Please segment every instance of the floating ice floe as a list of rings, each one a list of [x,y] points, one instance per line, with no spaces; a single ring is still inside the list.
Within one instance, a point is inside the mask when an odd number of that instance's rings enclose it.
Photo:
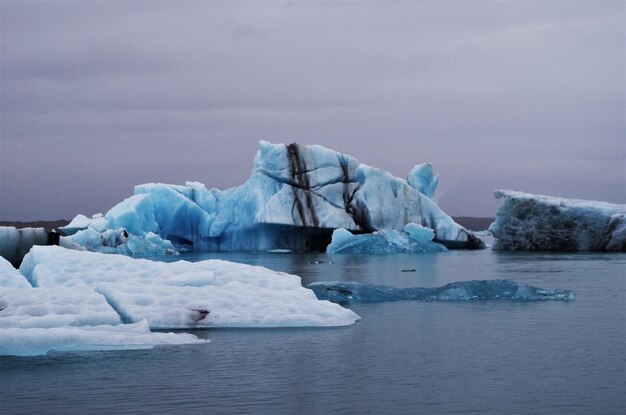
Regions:
[[[370,303],[411,300],[430,301],[477,301],[494,300],[527,301],[560,300],[565,301],[574,300],[574,295],[570,290],[554,289],[546,289],[530,286],[507,280],[483,280],[481,281],[468,281],[456,282],[435,288],[422,288],[418,287],[404,288],[397,288],[380,285],[362,284],[354,282],[316,282],[308,285],[315,293],[318,298],[338,303]]]
[[[319,301],[311,290],[302,287],[299,276],[273,271],[262,267],[239,264],[218,260],[210,260],[193,263],[182,261],[168,263],[137,259],[121,256],[69,250],[58,247],[34,247],[24,258],[20,270],[34,286],[42,289],[68,287],[102,294],[121,317],[124,323],[134,323],[146,319],[151,328],[183,329],[189,328],[231,327],[339,326],[352,324],[360,318],[352,311],[325,301]]]
[[[31,355],[57,351],[145,348],[166,344],[206,343],[189,334],[151,333],[149,328],[188,329],[219,327],[260,327],[339,326],[352,324],[360,318],[352,311],[327,301],[320,301],[311,290],[302,287],[299,277],[259,267],[214,260],[191,263],[184,261],[170,263],[156,262],[123,256],[70,250],[55,246],[34,246],[24,259],[19,272],[0,259],[0,355]]]
[[[448,250],[444,245],[434,242],[433,243],[434,233],[431,229],[413,223],[405,225],[403,232],[392,230],[385,230],[379,231],[369,234],[362,234],[354,235],[350,231],[343,229],[338,229],[333,232],[331,244],[327,248],[327,253],[334,254],[340,253],[347,254],[378,254],[401,253],[423,253],[444,252]]]
[[[497,190],[494,196],[502,201],[496,213],[496,220],[489,228],[495,239],[494,249],[511,250],[555,250],[626,251],[626,205],[611,204],[604,202],[566,199],[505,190]]]
[[[10,265],[7,261],[0,257],[0,355],[12,355],[23,356],[44,354],[51,351],[99,350],[147,348],[157,345],[174,344],[203,343],[207,342],[189,334],[151,333],[146,322],[135,325],[121,324],[121,317],[107,302],[104,296],[88,289],[58,287],[44,288],[33,288],[26,278]]]
[[[432,199],[438,180],[429,164],[418,165],[410,173],[407,181],[393,176],[385,171],[361,164],[354,158],[316,145],[276,144],[260,141],[251,177],[243,185],[223,191],[208,189],[201,183],[188,182],[183,186],[152,183],[136,186],[134,195],[111,209],[102,217],[89,218],[79,215],[65,229],[69,240],[90,250],[109,252],[111,245],[121,246],[123,242],[107,243],[109,235],[97,240],[91,232],[87,241],[81,240],[80,232],[90,229],[102,234],[109,230],[143,238],[151,233],[172,243],[176,248],[214,251],[287,249],[295,251],[325,250],[334,229],[342,228],[357,232],[392,230],[401,232],[408,223],[415,223],[433,230],[436,241],[452,248],[483,248],[482,241],[471,232],[454,222]]]
[[[200,344],[209,342],[191,334],[157,333],[150,331],[148,323],[144,321],[134,324],[129,324],[90,326],[70,326],[47,328],[0,328],[0,355],[23,356],[33,356],[46,354],[50,352],[109,350],[144,349],[162,345]]]

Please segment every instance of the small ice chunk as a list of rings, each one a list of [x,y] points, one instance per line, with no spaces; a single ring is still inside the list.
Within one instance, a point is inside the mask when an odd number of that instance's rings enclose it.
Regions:
[[[426,253],[443,252],[448,251],[446,247],[433,241],[434,235],[434,231],[417,224],[411,223],[404,226],[404,232],[392,230],[384,230],[368,234],[359,234],[355,235],[345,229],[338,229],[333,232],[331,244],[327,248],[327,253],[332,254],[380,254],[403,253]]]

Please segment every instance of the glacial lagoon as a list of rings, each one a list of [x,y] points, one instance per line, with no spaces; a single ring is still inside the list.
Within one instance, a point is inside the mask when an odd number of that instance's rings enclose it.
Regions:
[[[572,290],[576,300],[531,302],[501,301],[430,302],[412,301],[349,305],[362,319],[352,326],[333,328],[217,329],[191,331],[197,336],[211,340],[206,344],[158,347],[147,350],[57,353],[36,357],[0,357],[2,414],[66,413],[85,414],[120,413],[397,413],[624,413],[626,405],[626,255],[622,253],[553,253],[497,252],[489,249],[477,251],[453,251],[435,254],[347,255],[272,253],[197,253],[157,259],[168,261],[219,258],[301,275],[303,285],[318,281],[350,281],[399,287],[437,287],[456,281],[506,279],[538,287]]]

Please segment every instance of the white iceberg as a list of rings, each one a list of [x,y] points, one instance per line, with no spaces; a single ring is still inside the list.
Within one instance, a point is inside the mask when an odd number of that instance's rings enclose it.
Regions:
[[[25,356],[43,355],[50,352],[136,349],[144,349],[162,345],[200,344],[209,342],[191,334],[155,333],[150,331],[148,323],[144,321],[136,324],[129,324],[74,327],[70,326],[47,328],[0,328],[0,355]]]
[[[0,256],[0,287],[3,291],[8,288],[30,288],[32,287],[26,278],[5,259]]]
[[[261,141],[251,177],[243,185],[223,191],[208,189],[201,183],[188,182],[183,186],[152,183],[136,186],[134,195],[109,210],[104,217],[107,230],[123,231],[143,239],[148,233],[156,234],[180,248],[212,251],[289,249],[295,251],[317,250],[323,252],[330,241],[333,230],[340,228],[369,233],[379,230],[402,230],[407,223],[415,223],[433,230],[435,241],[453,248],[480,248],[485,247],[477,236],[456,223],[436,205],[432,199],[438,180],[429,164],[418,165],[410,173],[407,181],[393,176],[385,171],[361,164],[354,158],[317,145],[277,144]],[[71,224],[71,232],[81,227],[94,228],[93,221],[78,216]],[[81,245],[78,234],[67,237]]]
[[[123,324],[119,315],[108,303],[104,296],[88,288],[83,287],[71,288],[59,287],[33,288],[26,278],[10,265],[7,261],[0,257],[0,355],[16,355],[23,356],[44,354],[53,351],[99,350],[120,349],[149,348],[157,345],[199,343],[208,342],[188,334],[150,333],[148,323],[144,321],[134,325]]]
[[[193,263],[182,261],[168,263],[129,258],[125,256],[76,251],[52,246],[48,247],[34,247],[24,258],[20,270],[28,279],[33,286],[43,289],[66,287],[101,293],[121,317],[124,323],[135,323],[145,319],[151,328],[172,329],[221,327],[283,327],[306,326],[339,326],[352,324],[360,318],[352,311],[325,301],[319,301],[310,289],[302,287],[299,276],[273,271],[262,267],[239,264],[218,260],[210,260]]]
[[[93,291],[73,288],[33,288],[7,288],[0,290],[0,328],[46,328],[72,326],[116,325],[121,323],[120,316],[107,302],[104,296]]]
[[[495,221],[489,228],[495,239],[494,249],[509,250],[553,250],[626,251],[626,205],[613,204],[604,202],[568,199],[530,194],[506,190],[497,190],[494,196],[502,201],[498,208]]]
[[[342,253],[347,254],[379,254],[402,253],[425,253],[444,252],[448,250],[444,245],[434,242],[433,243],[434,233],[431,229],[412,223],[406,225],[403,232],[392,230],[385,230],[379,231],[369,234],[353,234],[349,231],[344,229],[338,229],[333,232],[331,244],[327,248],[327,253],[332,254]]]

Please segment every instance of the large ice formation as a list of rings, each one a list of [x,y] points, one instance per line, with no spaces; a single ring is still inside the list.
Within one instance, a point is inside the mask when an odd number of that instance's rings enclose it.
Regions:
[[[496,190],[495,195],[501,202],[496,215],[496,221],[489,227],[495,239],[494,249],[511,250],[553,250],[626,251],[626,205],[611,204],[604,202],[577,200],[535,195],[505,190]]]
[[[422,288],[418,287],[404,288],[397,288],[379,285],[363,284],[352,282],[315,282],[307,286],[314,291],[318,298],[344,304],[349,303],[370,303],[411,300],[430,301],[462,301],[495,300],[528,301],[557,300],[573,300],[574,296],[571,291],[558,289],[544,289],[526,285],[507,280],[480,280],[476,281],[468,281],[456,282],[435,288]]]
[[[378,254],[401,253],[424,253],[443,252],[448,250],[444,245],[434,242],[433,243],[434,233],[431,229],[412,223],[405,225],[403,232],[392,230],[383,230],[368,234],[361,234],[355,235],[344,229],[338,229],[333,232],[331,244],[327,248],[327,253],[334,254],[338,253],[353,254]]]
[[[206,343],[191,334],[151,333],[147,322],[143,321],[134,325],[122,324],[120,316],[107,302],[104,296],[93,291],[77,288],[54,287],[46,288],[33,288],[26,278],[7,261],[0,257],[0,355],[36,355],[54,351],[123,349],[148,348],[158,345],[173,344]]]
[[[189,328],[230,327],[327,326],[351,325],[360,318],[352,311],[325,301],[319,301],[312,291],[303,287],[298,276],[273,271],[262,267],[239,264],[218,260],[210,260],[193,263],[182,261],[168,263],[129,258],[121,255],[107,255],[69,250],[58,247],[34,247],[24,258],[20,270],[34,287],[45,289],[64,287],[102,294],[119,315],[124,323],[135,323],[145,319],[152,328],[184,329]]]
[[[163,238],[155,245],[162,246],[165,240],[170,241],[178,248],[215,251],[289,249],[296,251],[311,250],[323,251],[330,242],[333,229],[343,228],[358,233],[386,230],[402,231],[409,222],[433,229],[435,241],[453,248],[480,248],[484,246],[479,238],[456,223],[436,205],[432,199],[438,180],[429,164],[418,165],[409,173],[408,181],[397,178],[382,170],[361,164],[354,158],[317,145],[277,144],[261,141],[251,177],[243,185],[222,191],[206,188],[202,183],[188,182],[183,186],[152,183],[136,186],[134,195],[109,210],[106,215],[89,218],[79,215],[64,229],[77,244],[96,250],[106,251],[124,244],[122,240],[107,242],[108,237],[96,238],[93,232],[85,238],[92,242],[85,244],[80,233],[90,229],[102,234],[108,230],[144,238],[151,233]],[[96,248],[90,243],[100,244],[105,249]]]
[[[151,333],[150,328],[188,329],[222,327],[336,326],[353,324],[360,317],[351,311],[331,302],[318,300],[314,293],[301,285],[299,277],[258,267],[214,260],[191,263],[184,261],[168,263],[129,258],[125,256],[76,251],[54,246],[36,246],[25,256],[19,272],[0,257],[0,355],[33,355],[56,351],[147,348],[157,345],[199,343],[207,342],[189,334]]]

